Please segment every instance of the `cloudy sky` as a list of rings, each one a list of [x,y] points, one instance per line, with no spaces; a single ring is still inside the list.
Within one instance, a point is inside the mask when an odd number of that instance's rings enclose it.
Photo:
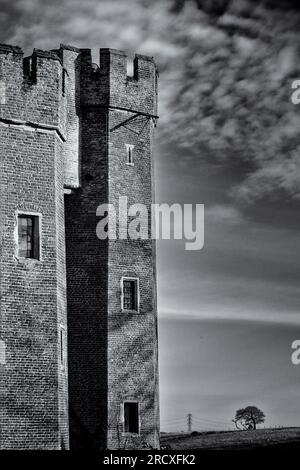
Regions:
[[[0,0],[0,42],[22,46],[27,54],[35,47],[48,49],[66,43],[80,47],[91,47],[97,63],[99,47],[111,47],[126,50],[130,58],[137,52],[154,56],[160,71],[160,117],[156,147],[156,191],[158,202],[205,203],[205,247],[199,252],[185,252],[183,242],[160,242],[158,249],[158,272],[160,328],[161,416],[163,430],[184,429],[186,413],[193,413],[197,428],[229,428],[236,409],[248,405],[259,405],[267,415],[267,425],[300,425],[300,366],[293,366],[290,360],[292,340],[300,338],[299,290],[300,274],[299,210],[300,206],[300,107],[290,101],[292,80],[300,79],[300,9],[292,5],[297,2],[241,0],[108,0],[13,0]]]

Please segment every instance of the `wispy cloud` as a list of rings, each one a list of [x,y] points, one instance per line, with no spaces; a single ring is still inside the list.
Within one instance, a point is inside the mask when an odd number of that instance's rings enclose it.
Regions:
[[[236,321],[253,323],[258,325],[263,323],[266,324],[271,324],[294,325],[300,327],[300,315],[298,311],[291,312],[275,311],[266,311],[265,307],[260,310],[247,308],[246,309],[244,304],[239,307],[225,306],[212,306],[203,311],[191,310],[187,310],[172,308],[161,308],[159,312],[161,319],[167,318],[178,319],[187,321],[194,320],[216,322]]]
[[[245,181],[236,188],[232,190],[233,197],[245,203],[253,202],[259,199],[267,198],[271,199],[277,196],[283,195],[297,200],[300,199],[300,163],[299,148],[289,153],[289,158],[281,158],[280,162],[274,159],[270,162],[265,162],[254,172],[247,177]],[[299,126],[298,132],[300,132],[300,121]]]
[[[235,206],[217,204],[209,207],[205,207],[205,220],[209,223],[227,224],[234,225],[239,224],[244,222],[245,220],[241,212]]]
[[[161,318],[168,317],[189,320],[193,319],[214,321],[233,321],[276,324],[296,325],[300,326],[300,314],[297,306],[299,302],[299,294],[297,288],[284,286],[279,283],[269,283],[250,280],[229,279],[227,280],[223,278],[218,281],[215,279],[207,279],[198,282],[198,288],[197,295],[194,295],[193,301],[186,304],[177,298],[176,302],[172,301],[172,295],[168,296],[162,301],[159,313]],[[174,288],[174,293],[179,287]]]

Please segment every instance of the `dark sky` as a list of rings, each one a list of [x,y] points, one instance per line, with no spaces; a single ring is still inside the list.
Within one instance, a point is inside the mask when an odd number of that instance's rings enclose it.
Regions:
[[[99,47],[110,47],[127,50],[130,58],[136,52],[154,55],[160,70],[160,119],[157,131],[156,158],[156,189],[158,202],[205,203],[205,247],[199,252],[185,252],[183,242],[160,242],[158,249],[158,282],[160,325],[161,413],[163,430],[183,428],[188,411],[197,416],[199,427],[228,427],[236,409],[248,405],[259,405],[266,412],[268,425],[300,425],[300,367],[292,366],[290,358],[292,340],[300,338],[299,292],[300,270],[299,216],[300,200],[300,167],[299,154],[300,106],[291,104],[291,81],[300,78],[300,12],[291,6],[293,2],[234,0],[224,2],[156,0],[68,0],[47,2],[40,0],[0,0],[0,41],[22,46],[27,54],[35,47],[49,49],[63,43],[92,48],[97,63]],[[277,5],[290,3],[285,9]]]

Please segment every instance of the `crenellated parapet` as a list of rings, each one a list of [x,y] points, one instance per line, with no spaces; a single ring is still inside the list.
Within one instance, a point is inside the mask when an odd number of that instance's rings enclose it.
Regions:
[[[32,55],[25,57],[20,47],[1,44],[0,49],[0,122],[10,125],[21,125],[55,133],[64,143],[62,149],[65,166],[65,186],[72,188],[80,187],[80,117],[86,109],[101,109],[105,113],[114,110],[131,114],[140,113],[155,118],[157,114],[157,71],[153,58],[136,54],[133,65],[133,76],[127,76],[127,55],[119,50],[104,48],[100,49],[100,66],[93,63],[91,49],[79,49],[72,46],[61,45],[59,49],[45,51],[35,48]],[[118,117],[113,116],[117,123]]]
[[[9,122],[19,122],[31,126],[35,125],[47,128],[47,127],[56,129],[63,139],[66,131],[66,124],[65,101],[62,89],[63,67],[61,59],[58,54],[52,51],[43,51],[35,49],[30,57],[24,57],[23,51],[18,47],[4,45],[0,45],[0,78],[2,94],[0,108],[0,119]]]
[[[153,58],[137,54],[134,59],[133,76],[127,76],[127,57],[124,52],[112,49],[100,49],[100,67],[92,63],[91,49],[79,49],[69,46],[61,46],[59,50],[46,51],[34,49],[32,56],[25,57],[21,48],[2,44],[0,48],[0,78],[2,94],[0,114],[1,118],[39,123],[51,126],[57,126],[64,135],[66,128],[66,98],[70,86],[74,103],[78,107],[83,106],[95,106],[99,105],[123,108],[156,115],[157,114],[156,81],[157,72]]]
[[[82,106],[87,106],[100,105],[126,109],[136,111],[153,115],[157,115],[157,70],[153,58],[147,56],[136,54],[133,63],[133,76],[127,76],[127,55],[122,51],[105,48],[100,48],[100,67],[92,63],[91,51],[88,49],[81,49],[81,87],[82,91],[81,96],[81,102]]]

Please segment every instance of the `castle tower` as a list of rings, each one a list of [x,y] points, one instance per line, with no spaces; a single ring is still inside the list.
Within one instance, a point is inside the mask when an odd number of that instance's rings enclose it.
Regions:
[[[111,204],[118,207],[120,197],[128,197],[128,205],[143,204],[149,209],[153,199],[152,137],[157,113],[157,72],[152,59],[137,54],[134,60],[134,76],[128,78],[126,70],[126,56],[120,51],[105,49],[100,50],[100,67],[93,65],[90,50],[63,46],[58,50],[48,52],[35,50],[32,56],[24,59],[22,51],[16,47],[0,46],[0,210],[1,222],[0,299],[1,328],[0,332],[1,402],[0,412],[1,448],[51,449],[70,448],[75,449],[128,448],[159,447],[156,279],[155,246],[152,240],[109,239],[101,240],[96,236],[97,208],[102,204]],[[149,234],[152,220],[149,215]]]

